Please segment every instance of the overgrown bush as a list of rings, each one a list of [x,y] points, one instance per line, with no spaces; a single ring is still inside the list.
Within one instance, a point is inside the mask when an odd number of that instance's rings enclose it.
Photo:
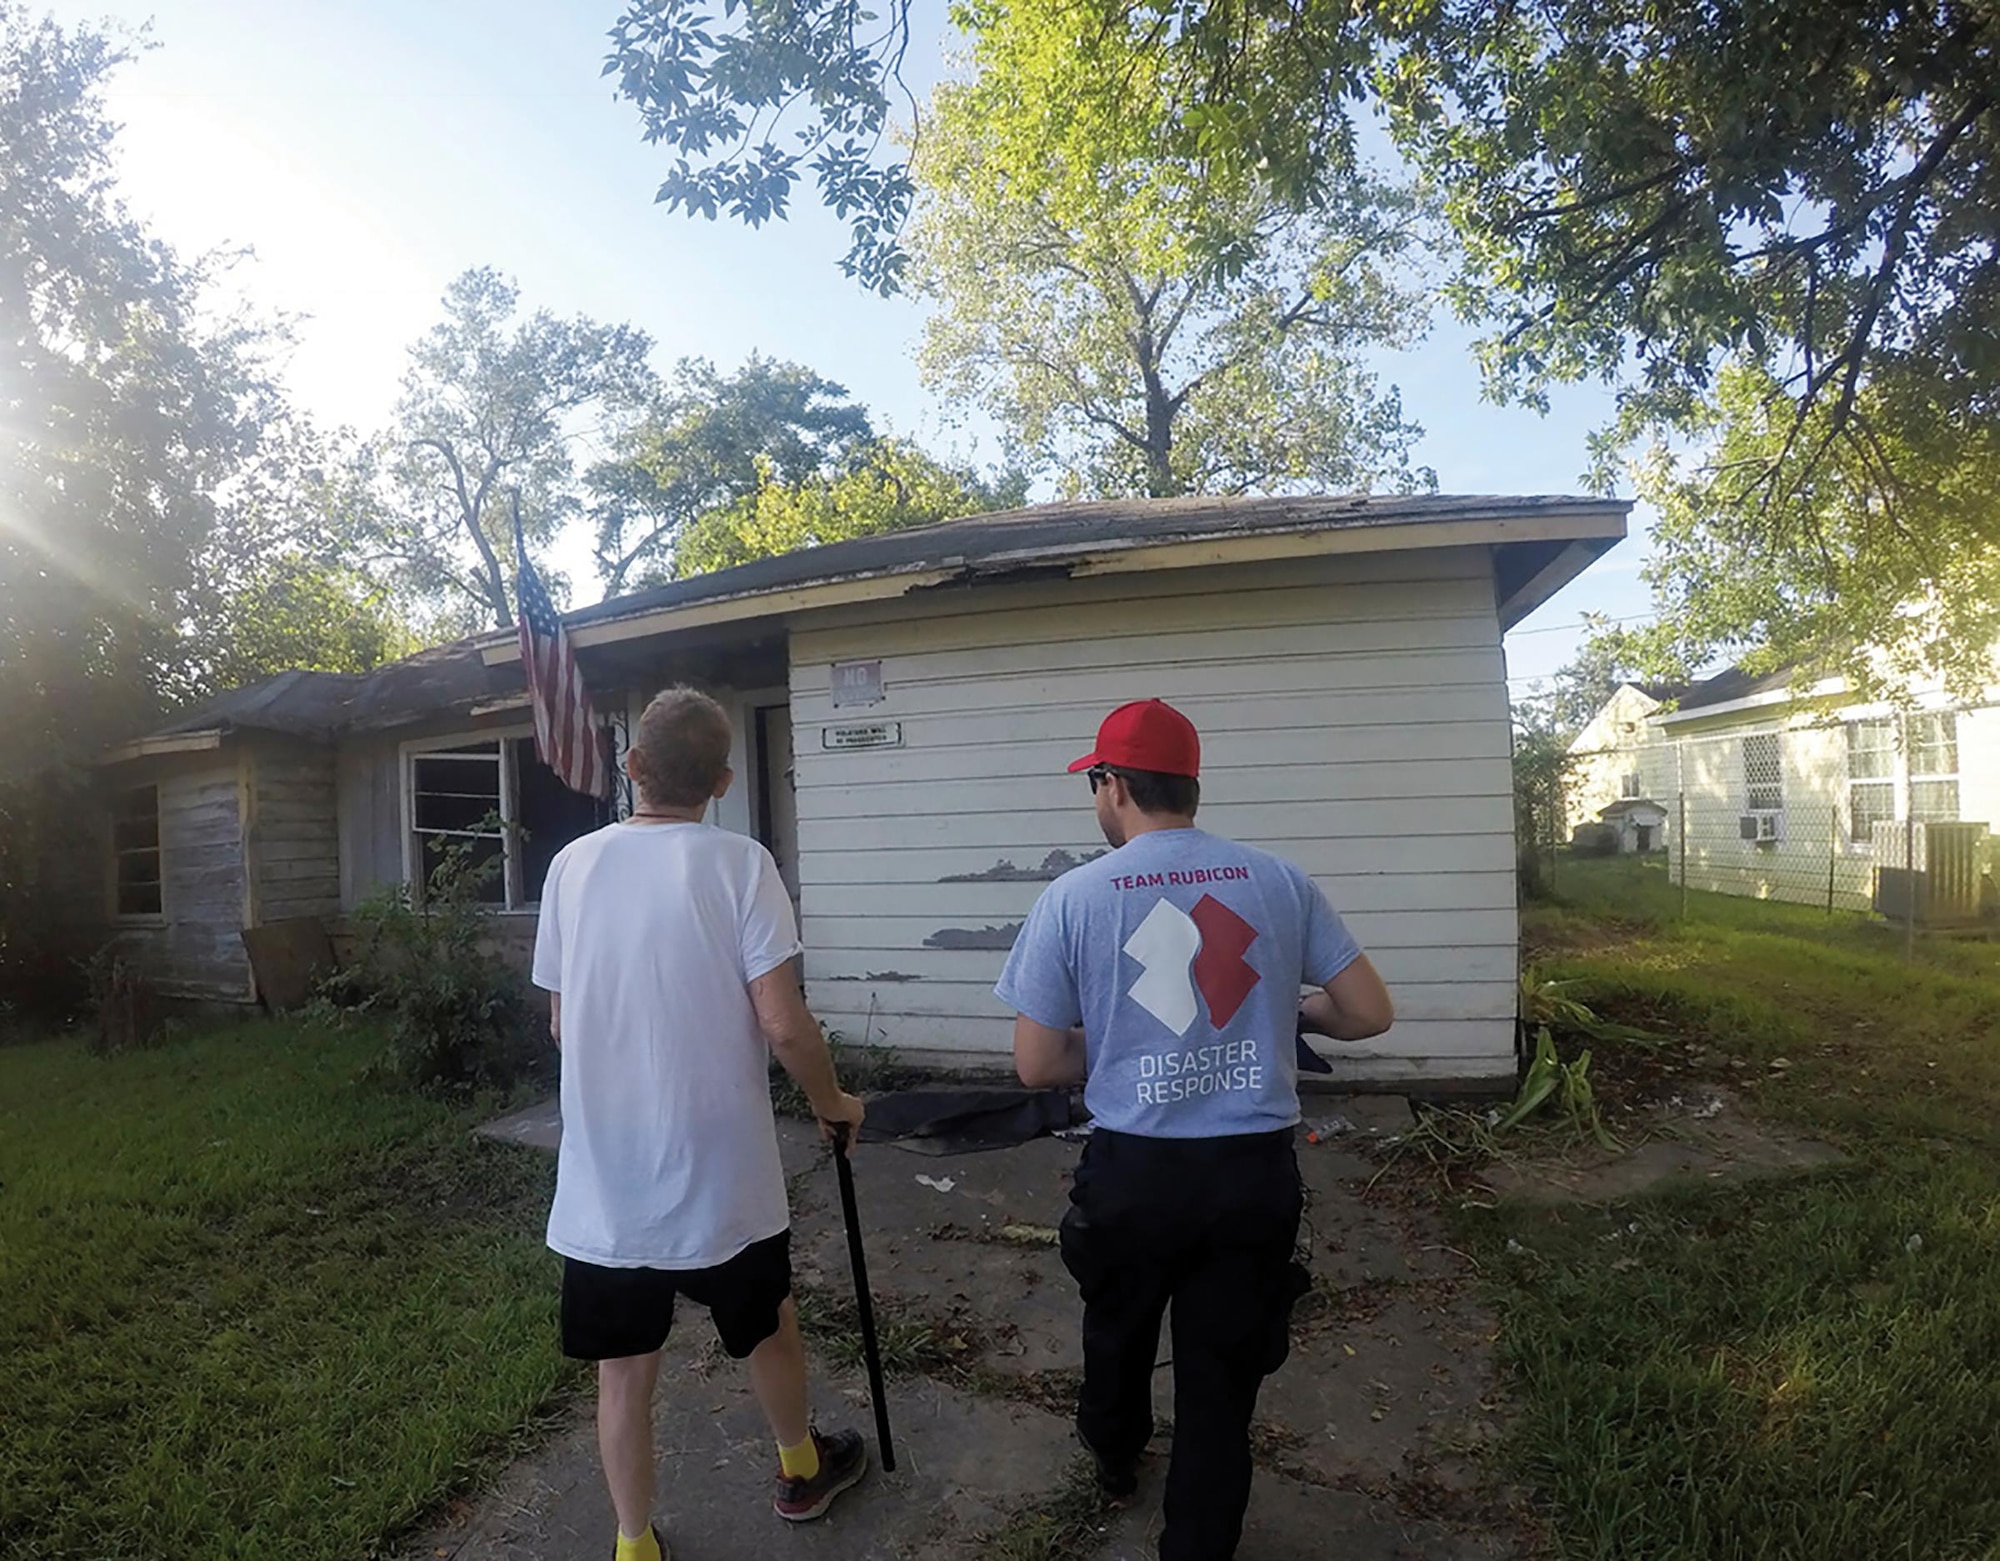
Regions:
[[[1588,822],[1576,827],[1569,847],[1574,855],[1587,858],[1609,857],[1618,854],[1620,846],[1619,832],[1612,826],[1602,823]]]
[[[400,885],[376,895],[353,914],[357,943],[345,967],[321,984],[321,1002],[338,1009],[367,1011],[386,1020],[388,1043],[379,1067],[390,1076],[424,1090],[447,1090],[511,1085],[548,1068],[552,1051],[519,976],[491,946],[487,916],[478,891],[499,869],[498,861],[476,862],[466,845],[433,843],[435,860],[420,899]]]

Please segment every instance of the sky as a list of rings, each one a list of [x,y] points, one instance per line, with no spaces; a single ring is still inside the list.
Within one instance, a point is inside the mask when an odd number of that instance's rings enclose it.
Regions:
[[[285,370],[293,398],[325,422],[374,430],[393,406],[408,346],[434,322],[445,285],[467,267],[490,264],[519,281],[525,306],[636,324],[654,336],[656,368],[696,355],[730,370],[754,352],[799,362],[842,383],[884,425],[969,461],[999,460],[991,424],[943,407],[921,387],[913,360],[923,306],[869,295],[838,272],[846,230],[805,198],[788,221],[758,230],[671,214],[652,203],[668,154],[643,142],[636,113],[599,73],[620,0],[150,0],[44,0],[61,21],[150,28],[151,47],[116,74],[107,97],[118,122],[119,193],[136,215],[181,252],[248,251],[229,268],[226,286],[257,309],[293,320],[297,342]],[[1442,319],[1422,345],[1379,362],[1426,434],[1418,453],[1448,493],[1579,492],[1589,430],[1609,419],[1610,393],[1600,386],[1559,389],[1548,416],[1483,402],[1466,331]],[[1643,515],[1634,512],[1635,534],[1508,637],[1509,674],[1517,687],[1558,669],[1575,652],[1581,611],[1636,621],[1650,605],[1639,571]],[[943,72],[942,3],[919,3],[930,30],[910,51],[918,84]],[[576,582],[576,605],[595,596],[584,537],[559,544],[554,562]]]

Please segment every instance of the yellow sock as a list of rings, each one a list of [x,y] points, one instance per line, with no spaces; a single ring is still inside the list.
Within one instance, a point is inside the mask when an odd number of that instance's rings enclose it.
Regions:
[[[616,1550],[616,1561],[663,1561],[662,1552],[653,1529],[649,1524],[643,1535],[637,1538],[631,1538],[625,1535],[621,1529],[618,1535]]]
[[[795,1447],[779,1446],[779,1452],[783,1474],[788,1478],[813,1479],[820,1471],[820,1456],[816,1441],[809,1432],[808,1437]]]

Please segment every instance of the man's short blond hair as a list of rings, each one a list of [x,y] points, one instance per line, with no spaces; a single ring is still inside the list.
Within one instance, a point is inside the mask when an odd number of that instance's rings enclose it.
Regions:
[[[728,767],[734,732],[726,712],[715,699],[689,686],[675,686],[658,693],[643,712],[632,745],[638,761],[637,781],[642,799],[660,807],[695,808],[710,800]]]

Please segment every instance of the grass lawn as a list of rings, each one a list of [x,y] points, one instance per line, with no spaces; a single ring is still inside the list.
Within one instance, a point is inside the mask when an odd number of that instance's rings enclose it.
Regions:
[[[1567,1557],[1949,1561],[2000,1555],[2000,948],[1927,944],[1906,964],[1899,936],[1860,917],[1698,894],[1681,920],[1679,894],[1656,865],[1614,861],[1563,865],[1560,903],[1530,911],[1526,936],[1544,974],[1585,979],[1578,991],[1602,1016],[1691,1038],[1676,1065],[1732,1083],[1756,1113],[1835,1142],[1852,1161],[1806,1178],[1679,1190],[1607,1209],[1510,1207],[1461,1215],[1506,1316],[1502,1342],[1523,1409],[1513,1443],[1519,1469],[1540,1495],[1557,1554]]]
[[[555,1267],[539,1240],[552,1166],[545,1157],[469,1137],[479,1114],[355,1080],[380,1043],[369,1035],[322,1036],[264,1022],[105,1060],[68,1041],[0,1047],[0,1554],[12,1561],[177,1557],[356,1561],[498,1455],[571,1380],[555,1349]]]

